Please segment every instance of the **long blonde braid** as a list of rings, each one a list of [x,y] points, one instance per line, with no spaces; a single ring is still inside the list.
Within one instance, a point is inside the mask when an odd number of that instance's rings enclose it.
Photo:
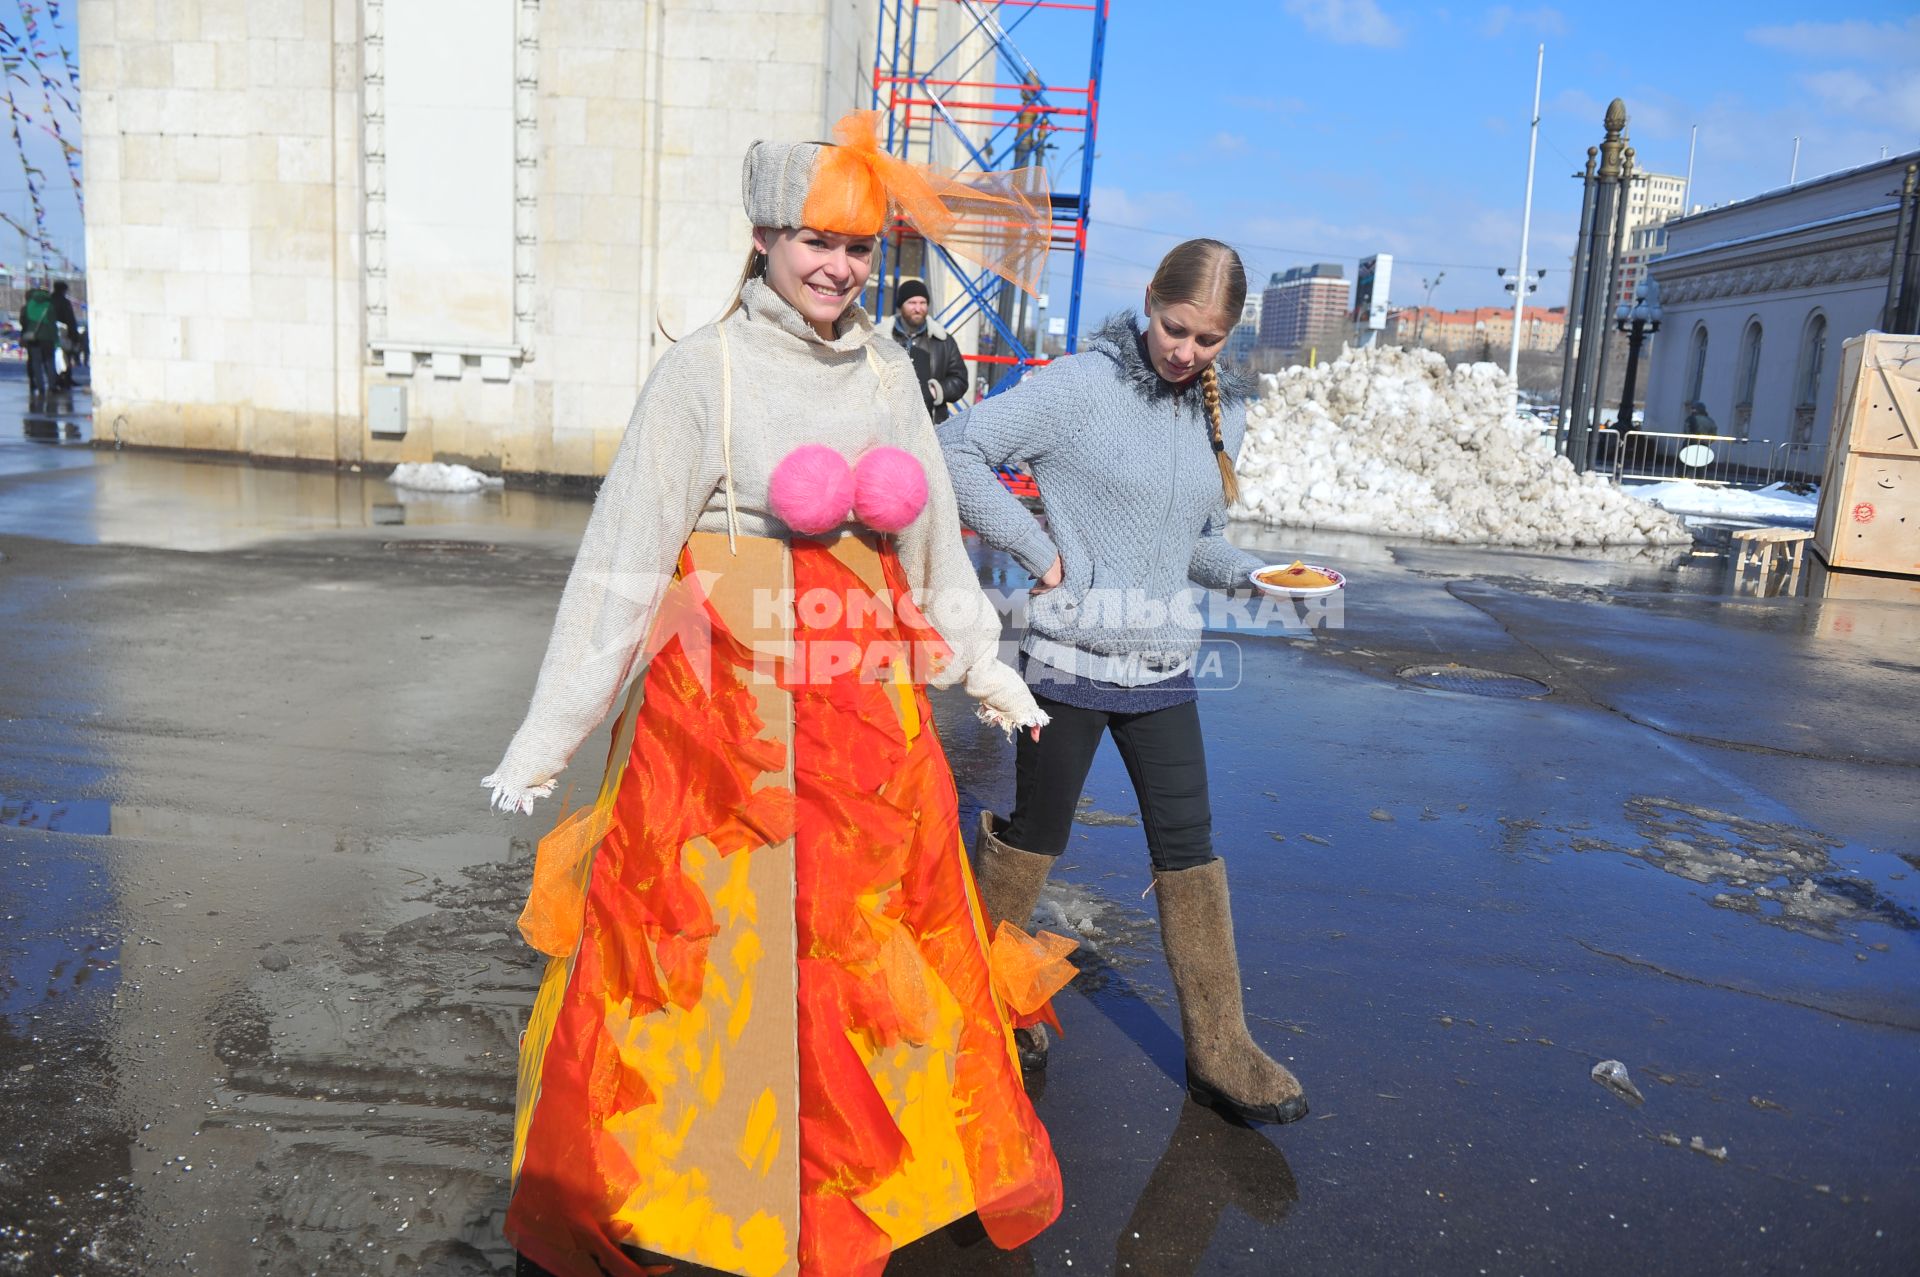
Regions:
[[[1233,460],[1226,451],[1222,433],[1221,399],[1217,370],[1210,362],[1202,371],[1202,387],[1204,404],[1210,425],[1210,441],[1220,473],[1226,503],[1230,507],[1239,500],[1239,490]]]

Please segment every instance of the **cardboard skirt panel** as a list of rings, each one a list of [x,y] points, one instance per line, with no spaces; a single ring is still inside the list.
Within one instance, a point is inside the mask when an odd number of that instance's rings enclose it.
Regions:
[[[664,1258],[752,1276],[879,1274],[892,1250],[975,1211],[996,1245],[1017,1247],[1051,1223],[1061,1209],[1060,1171],[1023,1088],[1010,1030],[1052,1016],[1046,1001],[1071,977],[1070,942],[1003,926],[989,938],[962,846],[952,779],[931,722],[923,681],[946,647],[913,607],[891,542],[862,533],[813,542],[694,534],[654,622],[648,669],[623,711],[598,802],[564,820],[541,844],[522,931],[550,960],[523,1040],[507,1234],[521,1253],[560,1277],[638,1274]]]

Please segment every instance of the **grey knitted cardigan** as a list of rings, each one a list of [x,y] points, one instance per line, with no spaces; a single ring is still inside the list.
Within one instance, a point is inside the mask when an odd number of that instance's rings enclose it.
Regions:
[[[1241,585],[1263,561],[1232,546],[1223,536],[1228,515],[1199,380],[1176,386],[1152,369],[1135,314],[1109,318],[1084,352],[1063,358],[945,423],[939,433],[963,521],[1039,578],[1059,555],[1065,573],[1061,585],[1030,600],[1023,649],[1034,659],[1078,675],[1131,686],[1161,681],[1187,667],[1201,640],[1200,608],[1179,605],[1191,582],[1215,590]],[[1221,369],[1222,441],[1236,459],[1244,433],[1249,379]],[[1047,515],[1044,527],[1000,483],[990,467],[1010,464],[1032,473]]]

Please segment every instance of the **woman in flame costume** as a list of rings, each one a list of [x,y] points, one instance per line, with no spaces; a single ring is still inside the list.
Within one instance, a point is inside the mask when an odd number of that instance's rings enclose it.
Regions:
[[[753,1276],[880,1273],[893,1249],[974,1212],[1000,1247],[1021,1245],[1061,1210],[1060,1171],[1024,1091],[1011,1032],[1051,1016],[1047,1000],[1072,975],[1066,940],[988,926],[962,849],[953,783],[931,721],[925,685],[963,684],[988,722],[1036,733],[1046,720],[1018,675],[996,658],[999,625],[963,548],[951,485],[909,361],[857,304],[877,235],[896,212],[925,235],[1029,288],[1045,243],[1045,194],[1029,195],[1029,174],[973,188],[885,156],[875,143],[871,114],[841,120],[837,144],[756,144],[746,157],[742,190],[755,241],[737,298],[724,317],[679,341],[648,378],[585,532],[526,719],[488,785],[501,809],[529,811],[645,662],[618,721],[601,794],[542,840],[522,933],[551,958],[522,1045],[508,1234],[521,1253],[561,1277],[643,1273],[646,1253]]]

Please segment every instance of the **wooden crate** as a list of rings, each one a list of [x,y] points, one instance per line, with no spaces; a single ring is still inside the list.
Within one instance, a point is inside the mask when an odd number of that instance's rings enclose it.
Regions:
[[[1832,434],[1814,539],[1815,551],[1829,567],[1920,576],[1920,337],[1869,333],[1845,341],[1835,400]]]

